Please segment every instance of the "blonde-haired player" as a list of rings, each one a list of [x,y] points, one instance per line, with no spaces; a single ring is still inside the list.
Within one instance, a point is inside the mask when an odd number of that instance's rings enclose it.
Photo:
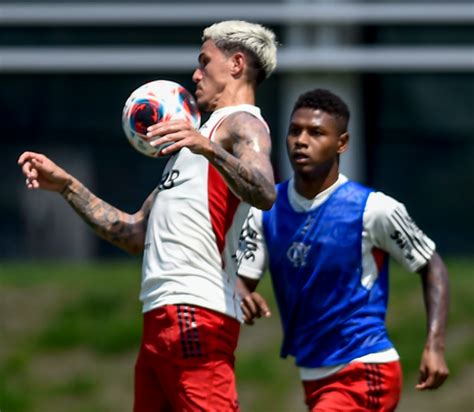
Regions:
[[[260,25],[238,21],[226,21],[211,26],[204,30],[202,45],[193,79],[196,84],[196,99],[201,110],[211,113],[209,120],[198,131],[184,121],[172,121],[149,127],[148,138],[156,145],[166,142],[173,143],[162,152],[171,156],[156,188],[135,214],[128,214],[111,206],[93,194],[79,181],[42,154],[25,151],[19,158],[28,188],[57,191],[102,238],[132,253],[144,252],[140,298],[143,303],[144,327],[141,347],[135,370],[135,412],[162,411],[235,411],[239,409],[235,384],[234,359],[242,314],[235,288],[237,265],[234,257],[240,230],[250,205],[269,210],[275,199],[274,179],[270,161],[271,141],[268,128],[255,102],[256,86],[271,74],[276,64],[276,46],[274,33]]]
[[[276,67],[276,46],[275,34],[262,26],[238,20],[217,23],[205,29],[202,36],[203,41],[211,40],[219,49],[228,54],[240,50],[247,54],[248,62],[247,69],[249,77],[253,78],[258,84],[270,75]]]

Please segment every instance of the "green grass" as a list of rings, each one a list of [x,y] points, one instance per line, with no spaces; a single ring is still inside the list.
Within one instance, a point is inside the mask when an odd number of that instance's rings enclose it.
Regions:
[[[31,263],[0,262],[0,408],[2,412],[68,411],[111,412],[130,411],[133,391],[133,369],[141,332],[141,308],[138,300],[140,273],[140,259],[82,264],[37,262]],[[451,301],[447,353],[451,376],[442,390],[419,395],[412,390],[425,337],[425,319],[420,280],[416,274],[408,274],[393,264],[391,276],[391,295],[387,320],[390,335],[401,355],[407,385],[401,411],[471,410],[474,402],[468,380],[474,376],[469,372],[474,365],[474,332],[472,326],[474,315],[472,270],[474,259],[448,259],[451,282]],[[261,320],[253,327],[243,326],[237,355],[236,370],[242,411],[254,412],[279,411],[305,411],[297,371],[291,359],[282,360],[278,357],[281,334],[277,312],[268,277],[261,284],[260,290],[269,300],[273,313],[272,318]],[[450,396],[458,388],[464,388],[465,396]]]

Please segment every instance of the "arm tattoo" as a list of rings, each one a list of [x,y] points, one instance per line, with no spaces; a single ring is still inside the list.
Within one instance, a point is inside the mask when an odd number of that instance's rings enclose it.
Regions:
[[[449,302],[449,283],[447,270],[442,260],[436,252],[426,267],[421,271],[422,277],[424,298],[427,315],[427,320],[428,338],[427,342],[432,350],[439,351],[444,351],[444,345],[447,317]]]
[[[275,199],[273,172],[270,161],[270,138],[261,121],[246,112],[232,118],[228,126],[229,132],[226,140],[231,148],[232,154],[219,145],[214,144],[214,153],[213,164],[224,178],[231,189],[239,198],[253,206],[262,209],[270,209]]]
[[[61,194],[65,199],[84,221],[94,230],[96,234],[113,244],[133,254],[138,253],[143,250],[144,236],[146,228],[146,219],[143,218],[143,210],[149,202],[148,198],[141,210],[134,215],[128,214],[110,205],[93,194],[85,187],[77,181],[73,181],[64,188]]]

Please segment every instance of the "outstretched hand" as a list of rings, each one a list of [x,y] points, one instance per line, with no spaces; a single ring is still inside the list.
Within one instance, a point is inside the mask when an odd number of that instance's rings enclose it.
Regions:
[[[444,356],[443,352],[436,351],[425,348],[423,352],[419,371],[420,373],[418,383],[415,388],[419,390],[424,390],[435,389],[441,386],[447,378],[449,374],[449,371]]]
[[[39,153],[31,152],[28,151],[21,154],[18,161],[23,173],[26,178],[25,183],[28,189],[41,189],[58,192],[62,191],[70,180],[71,176],[64,170],[57,165],[44,155]]]
[[[244,317],[244,322],[249,325],[254,325],[254,318],[268,317],[272,316],[270,310],[266,301],[258,292],[253,292],[242,298],[241,306]]]

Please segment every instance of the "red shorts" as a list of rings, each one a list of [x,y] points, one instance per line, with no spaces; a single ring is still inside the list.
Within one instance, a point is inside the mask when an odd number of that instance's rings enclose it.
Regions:
[[[184,305],[169,305],[144,313],[144,326],[141,346],[135,368],[135,389],[134,412],[155,412],[174,411],[178,412],[213,411],[239,411],[234,370],[234,352],[237,344],[240,326],[238,321],[222,314],[196,306]]]
[[[398,361],[384,363],[368,363],[354,362],[333,375],[319,380],[303,381],[305,393],[305,401],[311,412],[348,411],[394,411],[400,399],[402,380],[401,366]]]

